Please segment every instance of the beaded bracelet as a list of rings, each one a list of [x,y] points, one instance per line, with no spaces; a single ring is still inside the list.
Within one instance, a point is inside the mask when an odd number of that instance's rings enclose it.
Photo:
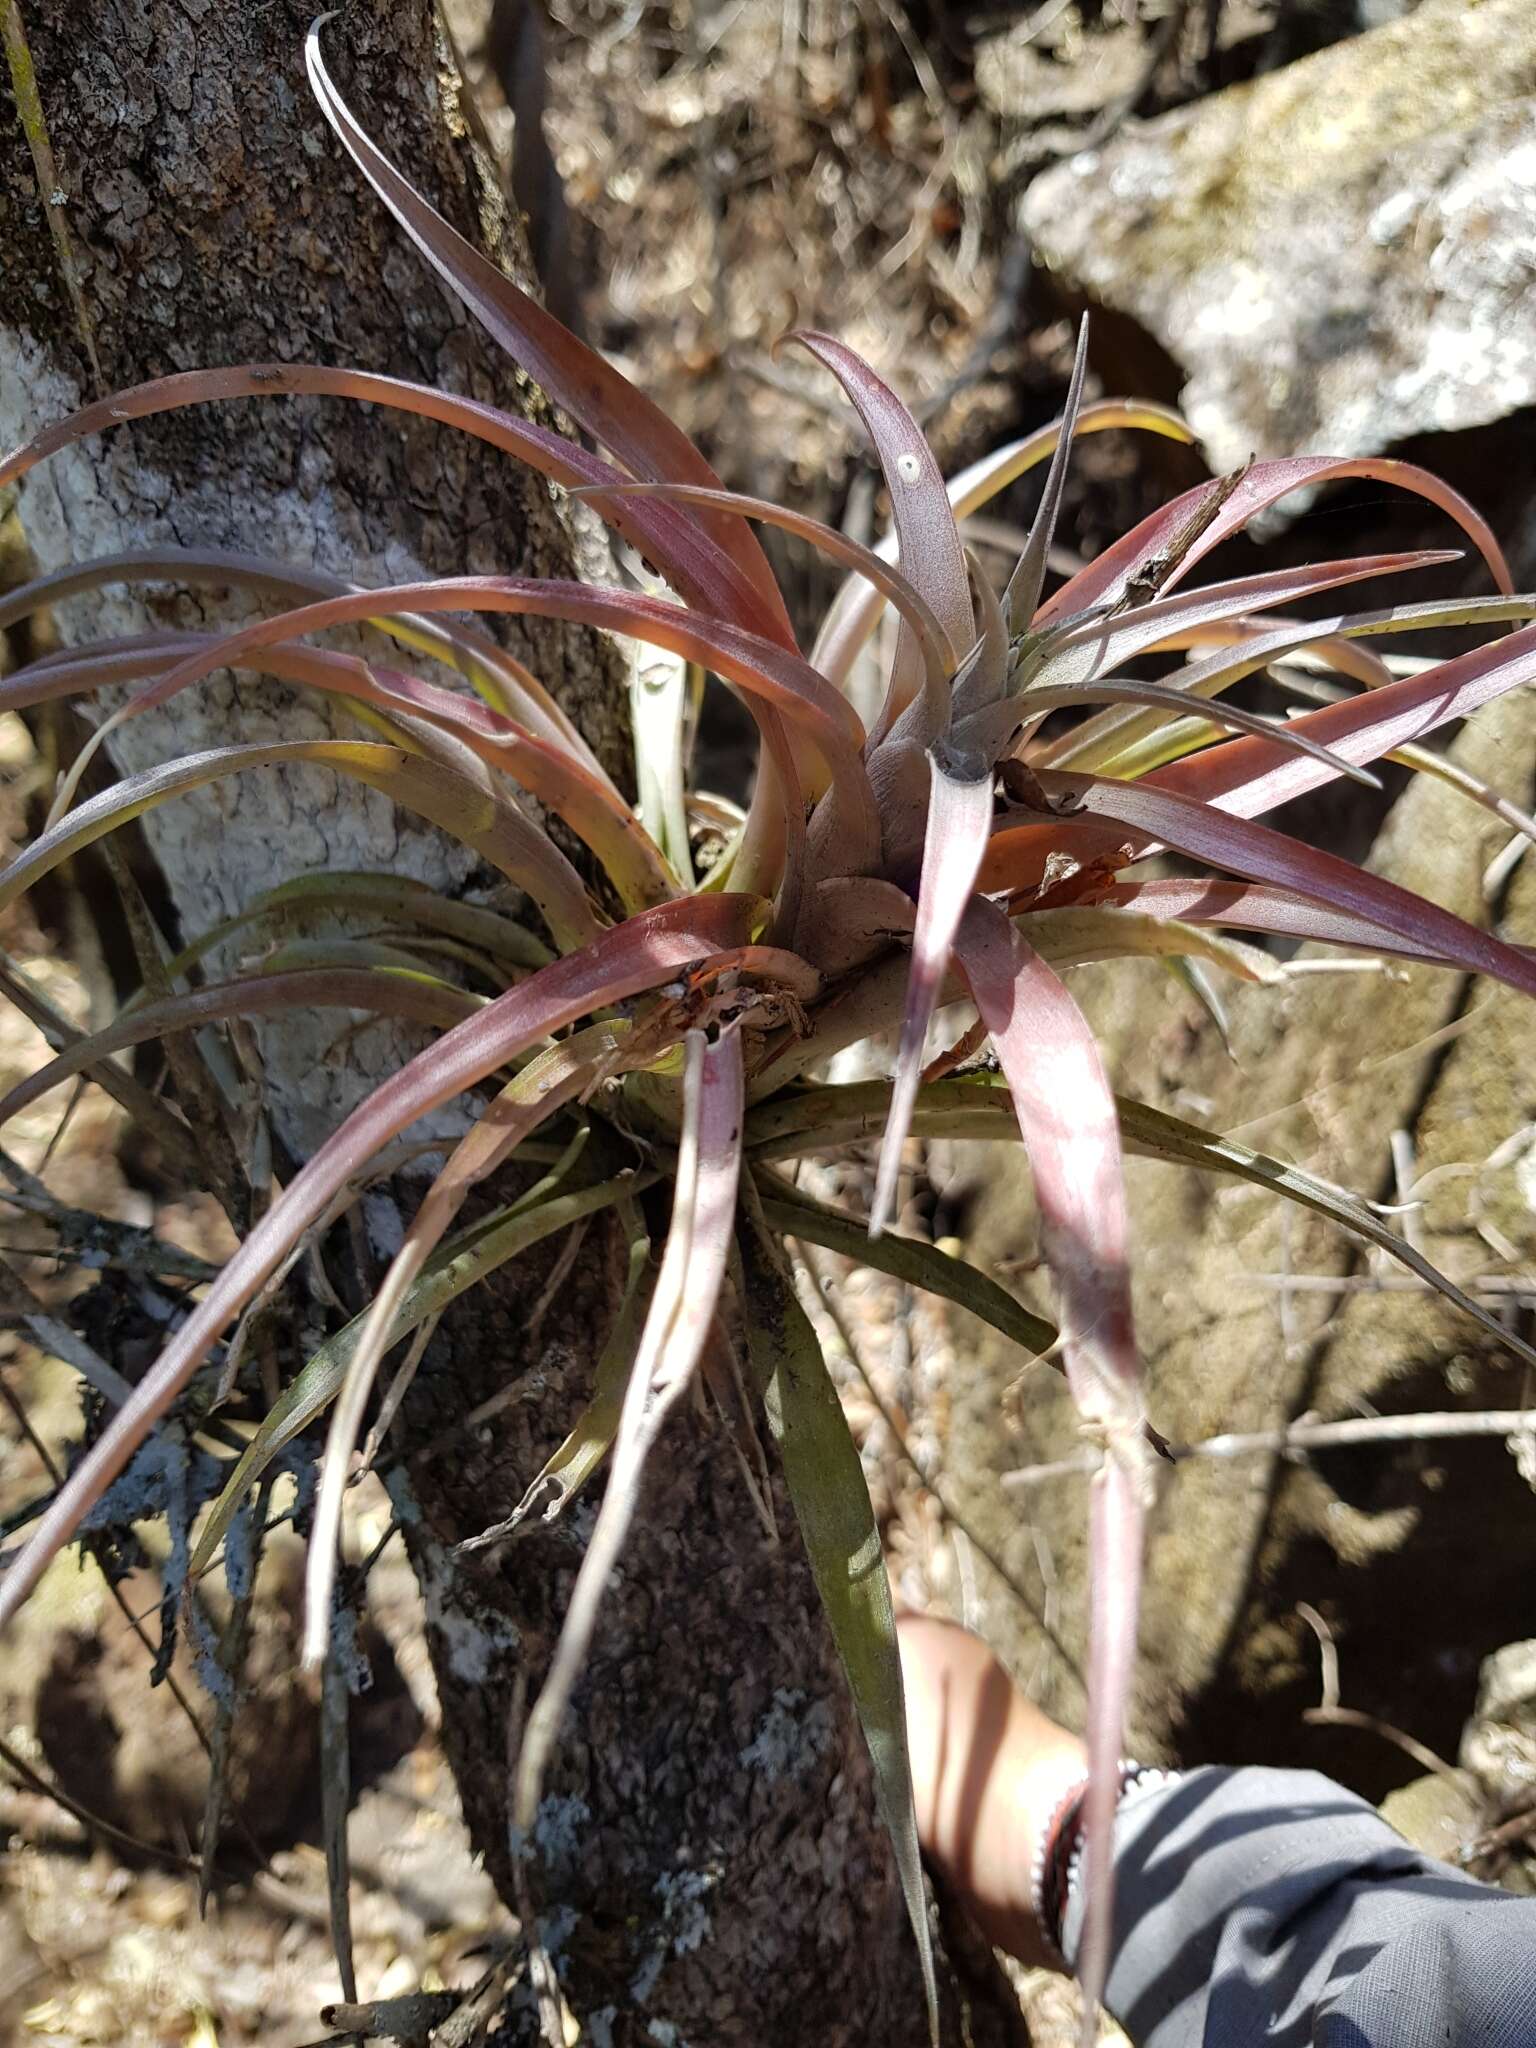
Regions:
[[[1088,1786],[1086,1773],[1069,1786],[1057,1803],[1038,1842],[1032,1863],[1030,1896],[1035,1918],[1047,1950],[1066,1968],[1062,1939],[1070,1899],[1080,1874],[1083,1850],[1082,1821]],[[1178,1773],[1122,1759],[1118,1766],[1117,1806],[1133,1786],[1170,1784]]]

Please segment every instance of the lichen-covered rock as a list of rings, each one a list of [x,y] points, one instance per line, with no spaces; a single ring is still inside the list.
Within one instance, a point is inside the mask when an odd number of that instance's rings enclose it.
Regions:
[[[1120,135],[1037,178],[1022,213],[1038,256],[1070,290],[1135,319],[1168,353],[1188,378],[1182,402],[1217,467],[1308,448],[1343,454],[1375,451],[1415,434],[1488,424],[1536,401],[1536,11],[1526,0],[1428,0],[1410,16]]]

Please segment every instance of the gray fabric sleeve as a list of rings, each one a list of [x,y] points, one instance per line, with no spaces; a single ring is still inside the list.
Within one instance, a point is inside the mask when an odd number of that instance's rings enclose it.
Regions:
[[[1114,1937],[1106,2003],[1138,2048],[1435,2048],[1536,2048],[1536,1902],[1492,1889],[1410,1848],[1365,1802],[1315,1773],[1252,1769],[1202,1769],[1125,1796],[1116,1822]],[[1083,1900],[1074,1892],[1064,1930],[1066,1956],[1075,1959],[1081,1935]]]

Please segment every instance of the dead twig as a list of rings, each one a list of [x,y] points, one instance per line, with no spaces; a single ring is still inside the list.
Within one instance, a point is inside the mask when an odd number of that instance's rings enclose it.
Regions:
[[[1299,1456],[1307,1451],[1392,1442],[1451,1440],[1500,1436],[1515,1440],[1536,1435],[1536,1407],[1513,1410],[1430,1412],[1393,1416],[1354,1417],[1326,1423],[1305,1417],[1283,1429],[1220,1435],[1190,1444],[1168,1443],[1167,1454],[1172,1463],[1196,1457],[1229,1458],[1257,1454]],[[1002,1474],[1004,1488],[1018,1489],[1060,1477],[1093,1474],[1101,1463],[1097,1452],[1085,1452],[1070,1458]]]

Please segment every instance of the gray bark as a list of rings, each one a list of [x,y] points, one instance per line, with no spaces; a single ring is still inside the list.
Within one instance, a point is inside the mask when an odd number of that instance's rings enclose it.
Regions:
[[[809,2026],[827,2043],[915,2043],[925,2035],[915,1964],[859,1741],[783,1502],[776,1546],[762,1534],[720,1429],[698,1412],[669,1434],[579,1696],[538,1831],[545,1902],[572,2004],[596,2040],[779,2041]],[[24,14],[57,172],[54,191],[38,194],[33,156],[11,117],[0,123],[0,441],[14,442],[91,394],[174,369],[272,357],[349,363],[434,380],[534,410],[542,403],[448,301],[340,156],[309,99],[299,54],[312,0],[231,9],[203,0],[28,0]],[[57,458],[23,491],[22,519],[41,566],[166,539],[259,549],[374,581],[479,568],[569,574],[577,548],[539,480],[443,430],[338,404],[290,400],[197,412],[125,430]],[[416,1446],[513,1381],[518,1398],[464,1448],[409,1460],[396,1491],[425,1590],[448,1748],[476,1842],[507,1896],[506,1708],[519,1672],[538,1684],[589,1519],[467,1570],[452,1564],[449,1546],[505,1513],[578,1412],[613,1296],[612,1245],[595,1231],[533,1343],[526,1330],[537,1268],[470,1303],[441,1333],[406,1412],[406,1441]],[[461,849],[326,773],[256,774],[156,813],[148,835],[189,933],[301,869],[384,866],[452,888],[474,879]],[[495,178],[466,142],[424,0],[357,0],[327,33],[344,88],[378,140],[466,231],[517,264]],[[335,1023],[268,1031],[263,1046],[268,1099],[288,1143],[303,1152],[411,1043],[374,1027],[329,1056]],[[222,677],[127,729],[117,759],[128,768],[236,738],[323,730],[322,713],[272,685]],[[517,643],[617,772],[624,768],[621,671],[612,650],[553,626],[531,625]],[[71,637],[238,614],[239,606],[160,591],[75,606]],[[60,240],[74,253],[78,305],[60,276]]]

